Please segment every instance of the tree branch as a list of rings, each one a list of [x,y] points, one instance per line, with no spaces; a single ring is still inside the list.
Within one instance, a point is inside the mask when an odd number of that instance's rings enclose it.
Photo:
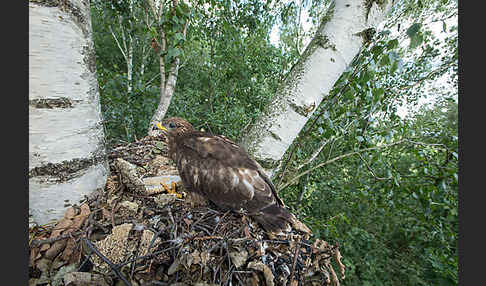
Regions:
[[[111,25],[110,24],[109,28],[113,37],[114,38],[116,42],[118,47],[122,53],[123,56],[125,60],[127,60],[127,56],[125,52],[121,46],[113,30]]]
[[[280,188],[279,187],[279,191],[287,187],[293,183],[299,178],[314,170],[334,162],[350,156],[369,151],[374,150],[386,148],[403,143],[404,142],[408,140],[404,139],[403,139],[396,142],[390,144],[379,146],[372,147],[363,149],[345,154],[334,158],[325,162],[319,164],[314,167],[307,170],[296,176],[290,180]]]
[[[122,17],[120,16],[117,18],[119,19],[119,23],[122,37],[123,43],[123,44],[125,51],[128,51],[128,49],[126,45],[126,40],[125,33],[123,28]]]
[[[430,146],[441,147],[446,150],[450,150],[444,144],[438,143],[427,143],[409,140],[410,139],[401,139],[399,141],[385,145],[372,147],[363,149],[345,154],[338,156],[317,165],[303,172],[289,180],[287,183],[280,187],[279,186],[279,191],[280,191],[292,184],[298,179],[306,174],[326,165],[353,155],[358,155],[361,153],[374,150],[386,148],[390,147],[406,142],[416,145],[421,145]],[[379,178],[376,175],[375,178]],[[388,178],[382,178],[385,179],[390,179]]]
[[[148,2],[153,14],[155,19],[159,19],[160,17],[160,15],[158,14],[156,9],[154,0],[150,0],[146,1]],[[161,5],[162,7],[162,2]]]
[[[358,154],[358,155],[360,158],[365,164],[367,168],[375,179],[378,180],[388,180],[392,178],[386,178],[378,177],[374,171],[368,163],[361,155],[362,154]]]
[[[415,86],[426,80],[433,78],[436,75],[446,71],[449,68],[455,63],[457,63],[457,61],[453,59],[454,60],[452,60],[441,65],[441,66],[434,70],[430,72],[426,75],[420,78],[413,80],[414,79],[410,80],[414,82],[414,83],[406,85],[402,85],[397,88],[398,90],[402,90],[410,88]]]

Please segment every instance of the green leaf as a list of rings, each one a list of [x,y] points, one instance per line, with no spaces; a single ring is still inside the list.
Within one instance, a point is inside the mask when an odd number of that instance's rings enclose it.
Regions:
[[[372,77],[371,71],[367,70],[362,73],[360,81],[361,81],[360,85],[364,86],[368,82],[369,82]]]
[[[390,40],[387,44],[387,49],[390,50],[397,48],[399,43],[398,39],[392,39],[394,40]]]
[[[440,182],[438,187],[440,191],[445,191],[446,189],[446,185],[445,180],[441,180],[441,182]]]
[[[415,36],[420,29],[422,24],[420,23],[414,23],[407,29],[406,33],[410,39],[411,38]]]
[[[383,51],[383,46],[380,45],[376,45],[371,48],[371,53],[374,55],[378,55],[382,53]]]
[[[184,39],[184,35],[182,33],[178,32],[174,35],[174,36],[177,41],[180,41]]]
[[[180,5],[179,4],[176,8],[176,11],[178,15],[182,15],[185,14]]]
[[[181,54],[181,49],[172,47],[170,49],[169,47],[167,54],[167,58],[169,61],[173,59]]]
[[[344,93],[344,99],[349,100],[353,99],[354,97],[354,93],[352,89],[348,88]]]
[[[373,59],[376,61],[378,58],[383,52],[384,47],[380,45],[376,45],[371,49],[371,53],[373,54]]]
[[[383,67],[389,64],[390,62],[390,60],[388,56],[386,55],[382,57],[379,63],[381,67],[382,66]]]
[[[398,61],[393,61],[392,65],[390,69],[390,71],[392,74],[395,73],[395,72],[398,68]]]
[[[411,37],[410,42],[409,48],[413,49],[419,46],[423,42],[423,38],[422,34],[416,34],[415,36]]]
[[[378,100],[383,96],[385,92],[384,88],[376,88],[372,90],[373,92],[373,96],[374,102],[380,101]]]

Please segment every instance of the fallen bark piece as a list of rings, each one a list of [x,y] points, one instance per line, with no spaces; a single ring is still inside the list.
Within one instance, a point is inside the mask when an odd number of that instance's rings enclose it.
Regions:
[[[273,281],[274,280],[274,276],[270,268],[266,265],[261,262],[257,261],[253,261],[248,264],[248,268],[260,271],[262,271],[264,275],[266,284],[268,286],[273,286],[275,285]]]
[[[74,208],[73,207],[69,207],[66,211],[64,215],[64,218],[69,219],[73,219],[76,214],[76,212]]]
[[[89,216],[90,212],[91,213],[89,205],[87,203],[83,203],[80,207],[80,214],[74,217],[72,221],[73,221],[73,224],[71,226],[65,233],[80,229],[83,225],[85,221]]]
[[[50,238],[54,238],[58,236],[63,232],[67,230],[72,226],[73,222],[71,219],[63,218],[57,223],[52,232],[50,236]]]
[[[89,285],[96,286],[107,286],[112,285],[107,283],[102,275],[89,273],[87,272],[70,272],[65,274],[64,279],[65,286],[91,286]]]
[[[127,254],[134,250],[136,246],[129,243],[128,239],[129,233],[132,228],[132,223],[127,223],[114,227],[111,234],[104,239],[100,241],[94,242],[99,251],[108,258],[111,262],[115,263],[119,263],[125,260]],[[111,271],[110,267],[101,259],[97,256],[93,256],[93,262],[96,268],[101,272],[107,272]]]
[[[176,259],[169,268],[167,274],[170,275],[174,274],[178,269],[180,265],[180,260],[178,259]]]
[[[246,261],[248,257],[248,252],[245,250],[241,250],[243,251],[234,251],[229,253],[231,260],[235,266],[237,268],[241,267]]]
[[[171,194],[159,194],[158,196],[154,198],[155,203],[157,203],[159,207],[163,207],[175,201],[176,197],[175,195]]]
[[[46,252],[44,257],[48,259],[53,260],[57,255],[63,251],[67,243],[67,242],[65,239],[54,242],[52,245]]]
[[[124,201],[120,203],[120,207],[123,208],[119,211],[124,212],[122,211],[126,212],[126,215],[130,216],[134,216],[136,215],[139,208],[139,206],[137,203],[128,201]]]
[[[76,267],[75,263],[70,265],[61,267],[55,274],[52,278],[51,286],[58,286],[67,285],[64,281],[63,283],[64,277],[67,273],[69,273],[75,271]]]
[[[336,259],[336,263],[337,263],[341,273],[341,280],[344,280],[345,278],[345,266],[341,261],[342,256],[341,255],[339,249],[340,248],[336,248],[336,249],[334,253],[334,258]]]
[[[117,158],[115,162],[115,165],[118,170],[122,176],[122,179],[124,182],[128,187],[133,189],[138,192],[145,193],[146,191],[145,186],[142,180],[140,179],[138,174],[136,170],[136,166],[128,162],[121,158]]]

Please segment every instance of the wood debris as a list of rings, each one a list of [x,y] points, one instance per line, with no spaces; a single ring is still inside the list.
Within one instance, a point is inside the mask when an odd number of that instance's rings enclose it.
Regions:
[[[282,235],[268,235],[255,221],[244,215],[221,211],[212,204],[194,207],[173,195],[158,192],[148,192],[139,185],[145,181],[155,185],[153,181],[145,178],[177,175],[174,167],[163,151],[149,136],[138,142],[116,147],[110,154],[111,173],[104,191],[97,197],[86,201],[79,207],[75,206],[68,208],[63,219],[50,227],[36,226],[31,229],[29,271],[30,285],[45,285],[53,282],[55,277],[57,285],[85,285],[86,281],[98,281],[99,285],[303,285],[338,285],[343,278],[345,270],[338,247],[318,239],[314,239],[294,226],[293,231]],[[331,264],[333,260],[341,275],[339,280]],[[177,184],[177,193],[184,193],[181,185]],[[129,177],[123,170],[130,172]],[[154,280],[159,284],[151,284]]]

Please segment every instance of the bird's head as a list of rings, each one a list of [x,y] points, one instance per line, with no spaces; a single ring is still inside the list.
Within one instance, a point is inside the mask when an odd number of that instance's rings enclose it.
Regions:
[[[185,134],[188,132],[194,131],[194,129],[192,125],[188,122],[182,118],[176,117],[172,117],[161,122],[157,122],[156,125],[164,134],[172,136],[180,136]]]

